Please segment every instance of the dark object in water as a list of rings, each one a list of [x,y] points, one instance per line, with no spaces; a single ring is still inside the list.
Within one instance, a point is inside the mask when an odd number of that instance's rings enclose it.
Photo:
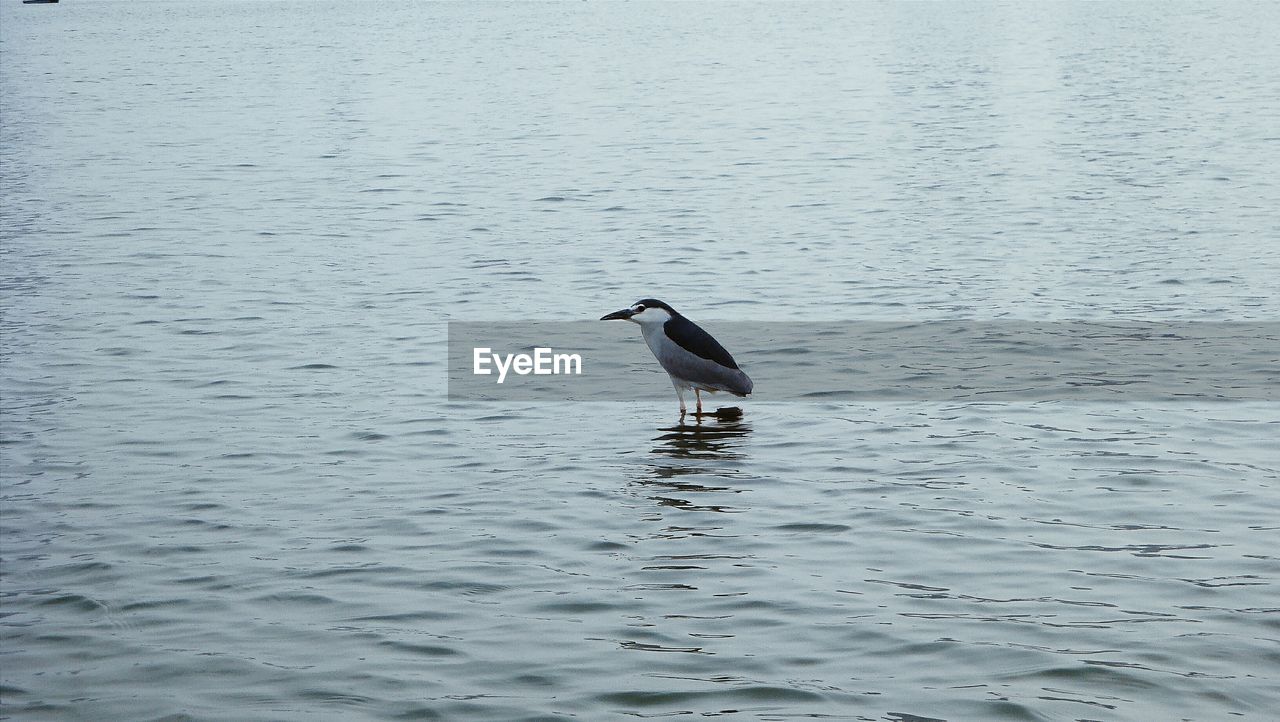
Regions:
[[[23,4],[50,4],[59,2],[59,0],[23,0]]]

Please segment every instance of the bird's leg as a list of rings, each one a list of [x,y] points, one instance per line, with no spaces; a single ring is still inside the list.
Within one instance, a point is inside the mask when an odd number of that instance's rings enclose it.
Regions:
[[[686,406],[684,396],[684,389],[673,379],[673,385],[676,391],[680,405],[680,411],[682,418],[686,413]]]
[[[703,413],[702,404],[700,394],[700,389],[695,388],[695,394],[697,402],[696,407],[696,413],[701,414]]]

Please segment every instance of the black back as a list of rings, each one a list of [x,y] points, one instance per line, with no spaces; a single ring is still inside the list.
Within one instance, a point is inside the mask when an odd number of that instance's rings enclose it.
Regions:
[[[731,369],[739,368],[732,355],[708,333],[665,303],[656,299],[642,299],[638,303],[648,307],[658,307],[667,310],[673,317],[664,324],[664,331],[669,338],[686,350],[700,357]]]

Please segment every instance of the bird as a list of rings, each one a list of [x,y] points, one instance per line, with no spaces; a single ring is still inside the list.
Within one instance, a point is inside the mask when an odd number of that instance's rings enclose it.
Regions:
[[[669,375],[678,397],[682,417],[686,412],[684,391],[693,388],[697,400],[696,413],[702,414],[701,392],[725,391],[741,397],[749,395],[753,389],[753,382],[740,368],[730,353],[706,331],[665,303],[657,299],[645,298],[628,307],[605,315],[599,320],[629,320],[639,325],[646,343],[662,367]]]

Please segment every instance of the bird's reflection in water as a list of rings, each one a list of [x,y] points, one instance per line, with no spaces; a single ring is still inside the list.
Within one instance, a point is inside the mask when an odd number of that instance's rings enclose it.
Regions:
[[[738,622],[724,606],[725,598],[748,594],[735,580],[756,564],[749,550],[739,541],[751,519],[744,502],[752,474],[746,470],[749,459],[747,443],[751,430],[739,409],[723,409],[714,413],[683,416],[676,425],[659,428],[655,445],[626,490],[636,500],[642,522],[631,536],[630,558],[635,565],[622,589],[637,600],[634,614],[627,619],[628,633],[617,641],[623,650],[710,655],[718,653],[720,640],[730,640],[738,634]]]
[[[738,463],[744,458],[743,445],[752,428],[744,422],[741,408],[721,408],[713,413],[685,415],[676,425],[657,429],[661,434],[654,439],[660,443],[651,452],[661,458],[649,466],[645,475],[635,482],[644,489],[645,495],[662,506],[692,511],[736,512],[741,510],[723,504],[695,502],[691,495],[707,493],[736,494],[742,490],[725,483],[738,473]]]
[[[716,412],[683,416],[675,426],[660,428],[661,435],[654,439],[664,443],[653,452],[679,459],[739,459],[742,455],[739,449],[743,439],[750,433],[750,427],[743,420],[743,413],[739,407],[719,408]]]

